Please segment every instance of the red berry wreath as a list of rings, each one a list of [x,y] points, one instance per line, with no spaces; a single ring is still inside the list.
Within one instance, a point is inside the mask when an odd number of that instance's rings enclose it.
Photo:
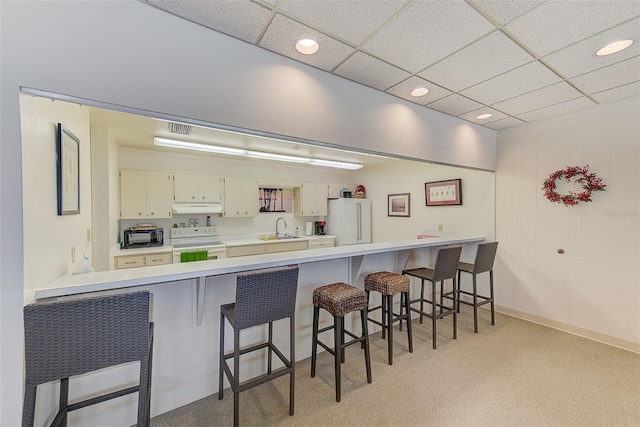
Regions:
[[[572,206],[576,205],[580,202],[591,202],[591,195],[593,191],[605,191],[606,185],[602,183],[602,179],[597,177],[594,173],[589,173],[588,169],[588,165],[581,167],[575,166],[554,172],[545,180],[542,188],[545,196],[549,201],[554,202],[562,203],[566,206]],[[576,193],[571,191],[565,195],[560,195],[556,190],[556,180],[563,179],[569,183],[573,177],[580,177],[574,180],[581,184],[584,191],[580,193]]]

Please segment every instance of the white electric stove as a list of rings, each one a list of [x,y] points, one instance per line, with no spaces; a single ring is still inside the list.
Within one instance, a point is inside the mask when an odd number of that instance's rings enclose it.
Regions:
[[[207,259],[210,260],[226,258],[226,247],[223,243],[219,241],[218,228],[214,226],[196,227],[170,228],[171,236],[171,242],[173,254],[173,263],[180,263],[182,258],[182,253],[207,251]]]

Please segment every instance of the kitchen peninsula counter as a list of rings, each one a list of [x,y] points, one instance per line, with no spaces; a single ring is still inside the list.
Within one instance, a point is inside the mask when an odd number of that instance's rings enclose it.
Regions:
[[[113,270],[63,276],[52,282],[45,288],[36,289],[35,300],[96,292],[125,289],[134,287],[230,274],[259,269],[340,259],[344,258],[361,259],[365,256],[393,252],[406,254],[415,249],[442,246],[453,244],[480,243],[485,239],[481,236],[459,236],[455,237],[437,237],[333,247],[320,249],[258,255],[226,259],[164,265],[124,270]]]

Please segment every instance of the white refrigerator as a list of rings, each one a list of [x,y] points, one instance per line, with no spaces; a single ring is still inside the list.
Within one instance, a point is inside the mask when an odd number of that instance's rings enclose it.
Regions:
[[[350,245],[371,242],[371,201],[367,199],[347,198],[329,199],[327,222],[328,234],[336,236],[336,245]]]

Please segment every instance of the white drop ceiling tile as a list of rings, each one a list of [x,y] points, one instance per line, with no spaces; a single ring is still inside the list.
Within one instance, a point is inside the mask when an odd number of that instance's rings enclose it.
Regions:
[[[503,119],[492,122],[485,125],[485,126],[495,130],[503,129],[506,128],[519,125],[525,123],[525,122],[516,118],[512,117],[508,117],[508,118]]]
[[[518,17],[544,1],[545,0],[517,0],[507,1],[485,0],[475,0],[474,2],[501,24],[505,24]]]
[[[291,58],[324,70],[329,71],[333,69],[354,51],[351,47],[343,43],[277,13],[260,41],[259,46],[281,54]],[[310,38],[316,40],[319,45],[319,49],[317,53],[312,55],[305,55],[298,52],[295,48],[296,42],[303,38]]]
[[[518,115],[530,111],[539,109],[583,96],[580,92],[565,82],[560,82],[504,101],[491,105],[491,106],[499,110],[507,113],[511,115]]]
[[[484,125],[491,122],[503,119],[509,117],[508,115],[496,110],[489,107],[481,107],[481,108],[459,115],[456,117],[479,124]],[[478,119],[475,117],[479,115],[487,113],[492,114],[492,117],[485,119]]]
[[[575,77],[572,81],[580,88],[589,94],[599,92],[616,87],[620,86],[640,80],[640,56],[635,57],[592,72]]]
[[[578,110],[596,105],[595,103],[586,97],[583,97],[568,101],[548,107],[533,111],[518,115],[518,118],[528,122],[542,119]]]
[[[545,61],[563,75],[569,78],[605,67],[640,54],[640,17],[624,24],[594,36],[544,57]],[[615,41],[636,38],[636,42],[626,49],[616,54],[600,57],[596,56],[595,52],[599,49]]]
[[[590,96],[600,103],[610,102],[637,95],[640,95],[640,81],[600,92],[595,93]]]
[[[541,64],[537,61],[534,61],[489,80],[459,92],[463,95],[488,105],[492,105],[498,102],[547,86],[556,83],[561,80],[557,75]]]
[[[435,81],[453,91],[459,91],[497,75],[532,61],[534,58],[499,30],[494,32],[437,63],[429,67],[418,75],[431,81]]]
[[[416,76],[413,76],[408,79],[386,90],[386,92],[399,97],[418,104],[424,105],[452,94],[452,92]],[[410,95],[410,91],[420,87],[424,87],[430,90],[426,95],[418,97],[414,97]]]
[[[171,13],[215,30],[249,42],[255,43],[270,19],[271,11],[267,8],[247,0],[239,1],[234,0],[212,1],[188,1],[166,0],[149,0],[150,4]]]
[[[463,1],[420,1],[413,4],[363,45],[365,49],[373,54],[414,73],[419,71],[495,29],[496,28],[470,6]],[[460,31],[461,25],[464,25],[464,31]]]
[[[608,1],[581,1],[551,0],[537,7],[506,25],[507,29],[539,55],[543,56],[597,33],[608,29],[640,14],[640,3],[634,0]]]
[[[427,105],[430,108],[452,115],[456,116],[482,107],[482,104],[457,94],[453,94],[449,96],[436,101]]]
[[[282,0],[277,7],[301,20],[357,45],[361,43],[377,29],[381,26],[406,4],[407,0],[380,0],[358,1],[330,0]]]
[[[408,78],[410,74],[398,68],[388,64],[362,52],[357,52],[337,68],[333,73],[346,78],[369,86],[383,91],[399,82]]]

